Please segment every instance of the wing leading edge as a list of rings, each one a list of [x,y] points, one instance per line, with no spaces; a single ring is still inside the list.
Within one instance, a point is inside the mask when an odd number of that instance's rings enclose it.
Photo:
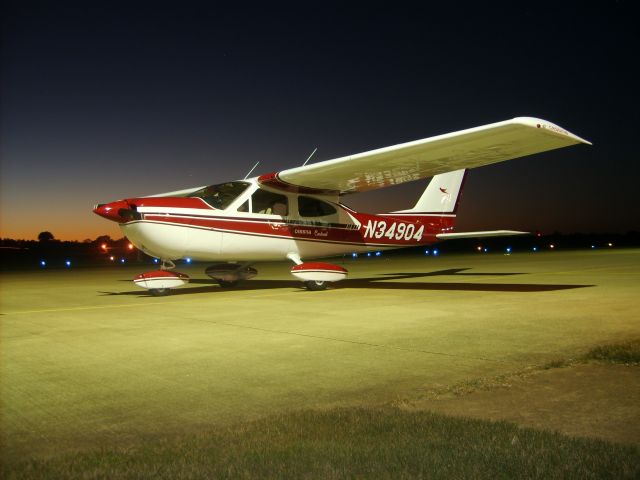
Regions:
[[[392,146],[285,170],[275,174],[262,175],[259,179],[261,183],[286,190],[350,193],[361,192],[429,177],[454,170],[473,168],[580,143],[592,144],[585,140],[548,121],[530,117],[518,117],[513,119]]]

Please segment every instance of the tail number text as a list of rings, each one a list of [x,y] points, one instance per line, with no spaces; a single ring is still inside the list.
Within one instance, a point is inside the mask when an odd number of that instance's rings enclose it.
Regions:
[[[424,230],[424,225],[419,226],[418,228],[413,224],[400,223],[396,222],[392,222],[388,225],[386,221],[373,221],[369,220],[365,228],[364,237],[369,238],[381,239],[382,237],[392,240],[411,240],[420,241],[422,238]]]

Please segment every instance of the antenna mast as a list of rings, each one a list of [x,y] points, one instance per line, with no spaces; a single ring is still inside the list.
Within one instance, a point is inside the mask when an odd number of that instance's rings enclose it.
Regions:
[[[317,151],[318,147],[316,147],[306,160],[303,164],[302,166],[305,166],[311,158],[315,153]]]
[[[253,172],[258,165],[259,165],[260,161],[258,161],[245,176],[244,179],[247,179],[249,175]]]

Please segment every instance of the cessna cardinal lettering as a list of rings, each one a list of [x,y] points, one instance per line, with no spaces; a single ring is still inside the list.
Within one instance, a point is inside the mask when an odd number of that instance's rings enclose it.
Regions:
[[[428,244],[445,239],[525,234],[508,230],[453,233],[457,207],[467,169],[572,145],[589,142],[547,121],[528,117],[514,119],[267,174],[252,178],[145,197],[131,198],[94,206],[95,213],[118,224],[128,239],[143,252],[162,260],[162,269],[138,275],[133,282],[155,295],[161,295],[188,282],[188,275],[173,271],[175,260],[188,257],[195,260],[219,262],[207,268],[206,273],[223,287],[229,287],[258,274],[250,265],[260,261],[287,259],[295,263],[290,272],[303,282],[309,290],[323,290],[328,283],[344,279],[348,272],[341,266],[306,260],[357,252],[366,252]],[[340,203],[341,196],[429,177],[433,178],[413,208],[376,215],[357,212]]]

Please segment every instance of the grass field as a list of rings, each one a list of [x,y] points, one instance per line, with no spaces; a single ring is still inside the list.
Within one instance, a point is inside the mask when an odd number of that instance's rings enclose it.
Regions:
[[[219,445],[236,429],[268,428],[257,437],[274,439],[261,454],[249,449],[228,451],[269,462],[270,455],[278,456],[278,421],[305,427],[318,410],[337,417],[348,411],[356,420],[400,399],[420,398],[426,391],[578,357],[597,346],[640,338],[637,293],[640,282],[640,251],[633,250],[531,254],[379,258],[345,262],[351,273],[350,279],[325,292],[306,292],[288,277],[288,264],[257,265],[260,276],[231,292],[207,284],[201,267],[180,268],[195,281],[167,298],[149,297],[129,281],[139,271],[124,267],[2,274],[1,359],[1,436],[4,472],[27,472],[31,461],[33,477],[60,462],[107,477],[111,475],[89,465],[96,451],[116,458],[108,468],[121,468],[127,461],[127,453],[150,449],[151,454],[185,457],[186,444]],[[617,456],[594,454],[596,458],[615,458],[622,475],[630,462],[637,464],[637,452],[607,444]],[[427,416],[410,422],[433,422],[425,413],[382,410],[391,422],[407,423],[406,415]],[[424,450],[410,450],[420,458],[441,443],[424,440]],[[343,467],[365,477],[367,473],[348,462]],[[523,450],[516,454],[525,463],[535,453]],[[331,462],[314,471],[325,477]],[[261,426],[265,418],[272,418],[274,427]],[[491,425],[487,431],[515,426]],[[407,475],[417,475],[420,470],[407,470]],[[423,426],[407,436],[421,434]],[[395,477],[381,471],[375,475]]]

